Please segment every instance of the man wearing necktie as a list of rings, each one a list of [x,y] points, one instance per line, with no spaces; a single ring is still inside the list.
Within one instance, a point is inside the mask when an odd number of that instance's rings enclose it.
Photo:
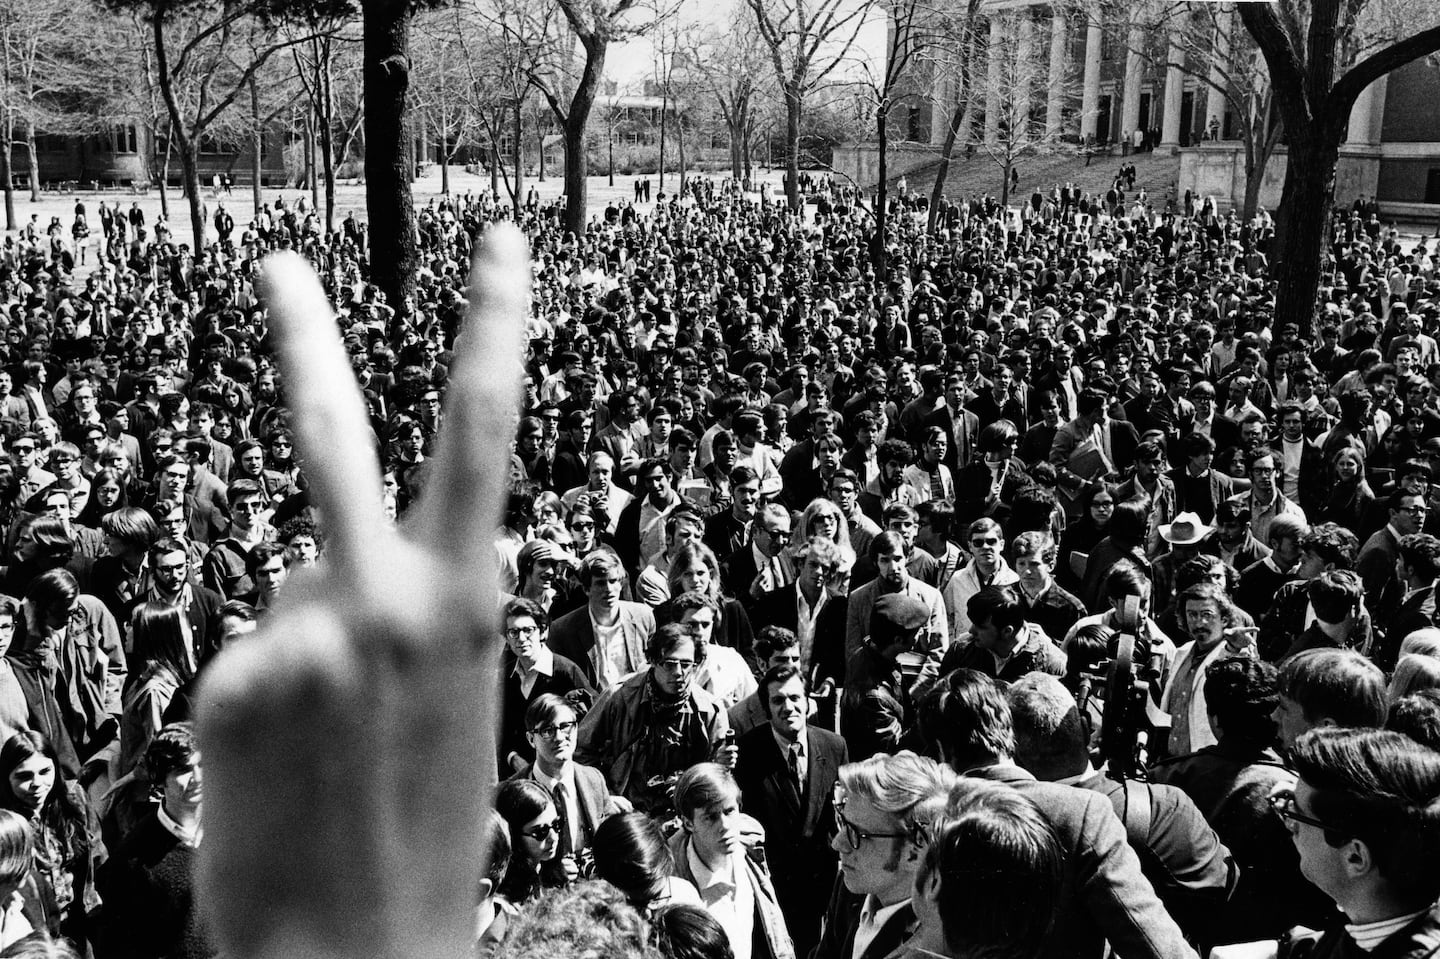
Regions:
[[[746,808],[764,827],[767,858],[781,909],[799,955],[807,955],[819,938],[820,920],[837,871],[837,857],[828,840],[834,828],[833,792],[839,769],[849,761],[844,739],[808,722],[810,702],[803,672],[793,665],[769,669],[761,681],[760,696],[769,723],[750,730],[740,740],[736,776]]]

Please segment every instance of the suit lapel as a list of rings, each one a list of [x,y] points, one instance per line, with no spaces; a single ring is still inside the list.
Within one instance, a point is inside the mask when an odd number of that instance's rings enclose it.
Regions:
[[[817,734],[807,724],[806,731],[806,745],[808,760],[807,773],[802,800],[805,807],[804,812],[803,829],[806,834],[813,832],[820,817],[825,800],[824,785],[831,773],[829,752],[819,748]]]

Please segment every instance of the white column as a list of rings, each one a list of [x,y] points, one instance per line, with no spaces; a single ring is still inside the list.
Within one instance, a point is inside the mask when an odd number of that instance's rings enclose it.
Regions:
[[[1003,81],[1005,48],[1003,23],[998,16],[989,20],[989,41],[987,47],[987,56],[988,64],[985,103],[985,120],[984,135],[986,143],[996,143],[999,138],[999,126],[1002,109],[1000,90]]]
[[[1087,24],[1081,107],[1081,134],[1082,140],[1095,137],[1097,130],[1099,103],[1099,91],[1103,35],[1103,29],[1099,20],[1091,18]]]
[[[1128,32],[1126,63],[1123,87],[1123,104],[1121,114],[1121,129],[1119,133],[1122,142],[1133,142],[1133,135],[1140,123],[1140,100],[1144,61],[1140,52],[1144,45],[1146,37],[1143,26],[1133,22]]]
[[[1037,73],[1034,63],[1034,20],[1029,9],[1022,9],[1019,14],[1017,37],[1016,61],[1014,70],[1015,98],[1014,121],[1017,125],[1016,136],[1017,141],[1029,138],[1033,88]]]
[[[1380,144],[1384,112],[1385,99],[1388,87],[1388,75],[1384,75],[1361,92],[1351,110],[1346,140],[1346,145],[1362,145],[1371,146]]]
[[[1221,89],[1226,83],[1223,65],[1231,53],[1232,11],[1226,11],[1217,17],[1217,30],[1213,42],[1212,65],[1209,72],[1209,83],[1207,87],[1205,133],[1207,140],[1212,126],[1223,132],[1227,100]]]
[[[1170,38],[1167,59],[1167,67],[1164,91],[1164,108],[1160,147],[1172,152],[1179,148],[1181,136],[1181,117],[1184,75],[1181,68],[1184,64],[1185,52],[1180,43],[1178,34],[1172,33]]]
[[[1067,25],[1064,11],[1055,8],[1051,22],[1050,57],[1048,68],[1045,134],[1047,140],[1057,140],[1062,133],[1064,106],[1064,86],[1068,71],[1067,56]]]

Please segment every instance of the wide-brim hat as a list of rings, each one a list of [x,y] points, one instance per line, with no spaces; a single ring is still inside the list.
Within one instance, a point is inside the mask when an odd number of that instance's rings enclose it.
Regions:
[[[1160,524],[1159,531],[1162,538],[1171,545],[1192,545],[1198,543],[1213,532],[1213,527],[1207,526],[1196,513],[1189,511],[1178,514],[1170,524]]]

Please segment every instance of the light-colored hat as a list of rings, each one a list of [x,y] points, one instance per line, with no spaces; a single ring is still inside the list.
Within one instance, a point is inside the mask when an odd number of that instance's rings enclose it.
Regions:
[[[1213,527],[1205,525],[1196,513],[1188,511],[1178,514],[1170,524],[1162,524],[1158,527],[1161,537],[1171,545],[1192,545],[1198,543],[1213,532]]]

